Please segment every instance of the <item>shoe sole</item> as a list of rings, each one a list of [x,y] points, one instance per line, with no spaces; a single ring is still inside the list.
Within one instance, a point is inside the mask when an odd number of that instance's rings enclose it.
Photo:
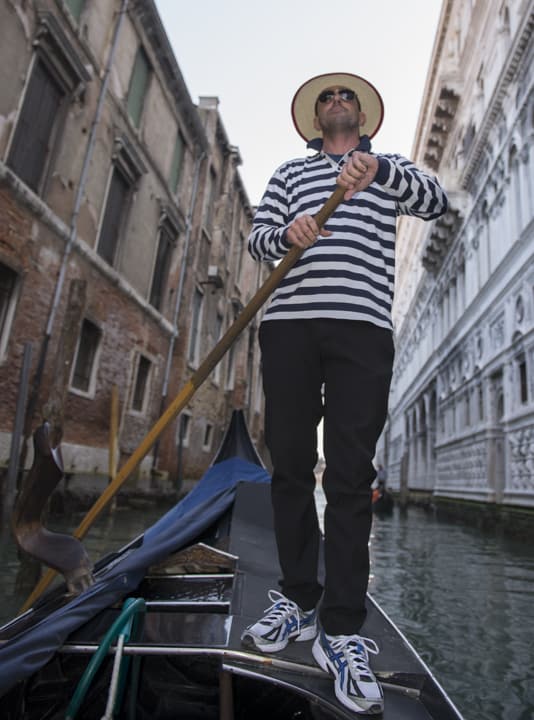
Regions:
[[[312,654],[318,665],[327,673],[334,678],[334,688],[336,697],[340,703],[355,713],[366,714],[379,714],[383,712],[384,707],[382,702],[362,700],[360,705],[350,700],[342,691],[337,682],[337,675],[334,668],[329,660],[320,643],[315,642],[312,649]]]
[[[241,639],[243,644],[248,647],[252,646],[261,652],[270,653],[278,652],[286,648],[289,642],[300,642],[312,640],[317,636],[317,626],[311,626],[303,630],[298,636],[291,638],[287,638],[277,643],[259,644],[254,636],[250,634],[244,634]]]

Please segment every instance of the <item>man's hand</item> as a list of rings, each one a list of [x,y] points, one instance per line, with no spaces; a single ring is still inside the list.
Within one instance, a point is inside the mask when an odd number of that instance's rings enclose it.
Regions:
[[[349,200],[354,194],[366,188],[373,182],[378,170],[378,161],[376,157],[367,153],[355,151],[348,159],[337,179],[337,184],[346,189],[344,196],[344,200]]]
[[[319,229],[313,217],[309,215],[301,215],[294,220],[288,227],[286,234],[287,241],[291,244],[303,249],[310,247],[315,243],[319,235],[326,237],[331,235],[332,233],[323,229]]]

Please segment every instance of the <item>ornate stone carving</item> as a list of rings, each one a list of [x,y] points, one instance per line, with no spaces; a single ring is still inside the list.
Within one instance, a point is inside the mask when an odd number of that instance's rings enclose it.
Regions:
[[[437,459],[438,475],[438,483],[441,490],[447,489],[462,490],[460,489],[481,490],[487,490],[487,470],[486,466],[488,453],[486,441],[478,441],[462,447],[455,447],[440,451]]]
[[[477,333],[475,341],[476,355],[477,360],[480,360],[482,358],[484,350],[484,343],[482,333],[478,332],[480,333]]]
[[[534,426],[530,426],[510,433],[508,437],[510,452],[510,490],[534,492]]]
[[[504,313],[501,313],[490,325],[490,331],[491,345],[493,350],[498,350],[504,346],[505,334],[505,322]]]
[[[522,295],[518,295],[515,305],[515,320],[517,324],[521,324],[524,318],[525,308],[523,299]]]

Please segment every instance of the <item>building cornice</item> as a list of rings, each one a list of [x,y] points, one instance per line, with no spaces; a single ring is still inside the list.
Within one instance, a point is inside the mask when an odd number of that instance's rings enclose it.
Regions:
[[[415,142],[412,154],[413,158],[417,161],[422,157],[423,153],[422,149],[426,141],[426,134],[425,129],[429,122],[428,118],[433,109],[432,96],[436,91],[437,80],[441,66],[441,59],[449,26],[454,0],[446,0],[443,4],[442,8],[426,81],[423,94],[420,113],[415,135]]]
[[[518,29],[507,63],[502,70],[489,103],[488,108],[480,128],[473,128],[473,142],[467,150],[464,169],[461,179],[461,187],[466,190],[470,188],[473,177],[477,174],[482,161],[490,132],[496,121],[502,111],[503,101],[508,90],[515,78],[525,53],[525,49],[531,39],[534,27],[534,14],[526,14],[522,26]]]

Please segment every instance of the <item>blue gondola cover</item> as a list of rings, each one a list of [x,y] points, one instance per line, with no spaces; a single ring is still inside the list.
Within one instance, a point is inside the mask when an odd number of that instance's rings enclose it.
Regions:
[[[66,605],[52,613],[44,620],[6,643],[0,650],[0,697],[18,682],[30,676],[48,662],[70,634],[101,611],[137,588],[150,566],[161,561],[170,554],[186,546],[208,528],[233,504],[238,482],[270,482],[270,476],[264,468],[236,456],[212,465],[191,492],[144,533],[142,545],[133,548],[99,573],[96,583]]]

